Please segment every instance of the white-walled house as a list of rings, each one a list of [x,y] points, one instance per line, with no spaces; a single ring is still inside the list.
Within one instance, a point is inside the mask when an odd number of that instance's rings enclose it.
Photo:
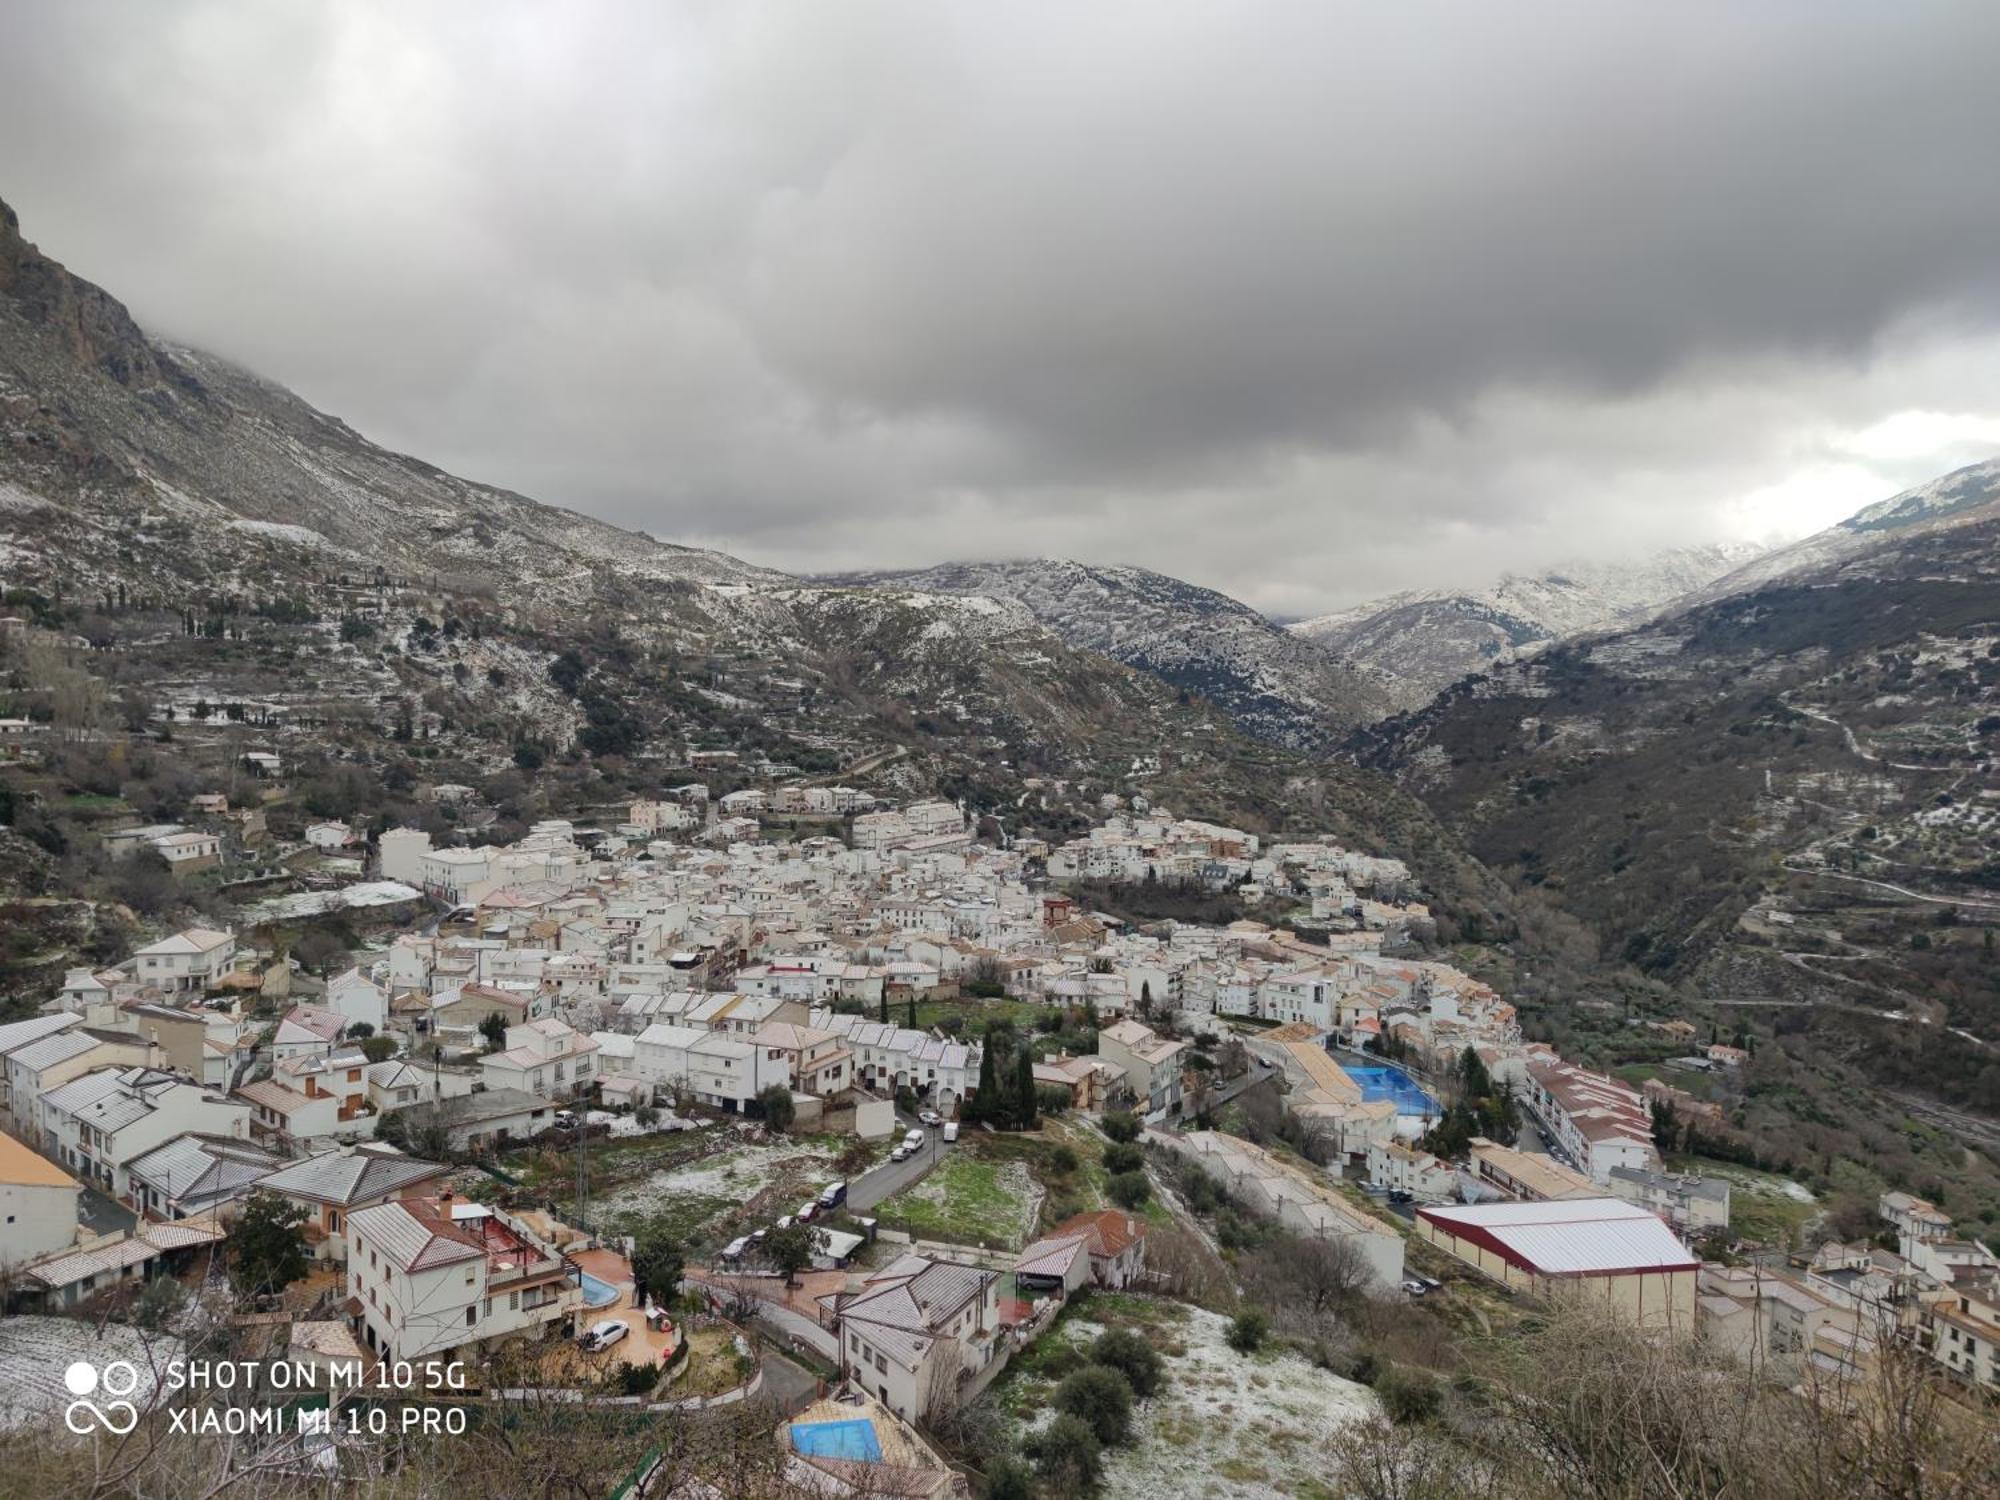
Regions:
[[[1099,1057],[1122,1070],[1140,1108],[1149,1113],[1177,1110],[1181,1101],[1183,1058],[1189,1047],[1185,1041],[1165,1041],[1142,1023],[1126,1020],[1106,1028],[1099,1033]]]
[[[273,1036],[272,1051],[275,1060],[281,1062],[291,1058],[328,1055],[339,1045],[349,1023],[340,1013],[321,1006],[301,1004],[293,1006],[280,1021]]]
[[[535,1333],[553,1323],[567,1323],[584,1304],[580,1280],[570,1262],[508,1214],[444,1194],[431,1198],[398,1198],[352,1212],[346,1219],[347,1291],[358,1310],[350,1314],[354,1330],[371,1352],[385,1361],[411,1361],[477,1350],[512,1335]]]
[[[10,1136],[0,1136],[0,1274],[38,1258],[67,1248],[76,1241],[78,1229],[78,1201],[82,1186],[63,1169]]]
[[[324,1007],[341,1015],[349,1025],[366,1024],[378,1035],[386,1029],[388,1015],[388,998],[381,986],[355,968],[351,968],[328,982]]]
[[[356,1138],[373,1133],[376,1121],[368,1094],[365,1055],[352,1046],[329,1054],[295,1056],[276,1063],[271,1078],[243,1084],[233,1095],[253,1106],[252,1131],[258,1137],[288,1147],[341,1138]]]
[[[820,1302],[836,1321],[843,1374],[906,1421],[921,1422],[935,1409],[953,1409],[962,1401],[961,1390],[983,1372],[999,1350],[998,1272],[909,1254],[867,1280],[860,1292],[827,1294]]]
[[[130,1162],[173,1137],[190,1132],[244,1139],[248,1133],[251,1110],[247,1103],[229,1100],[176,1074],[148,1068],[107,1069],[72,1080],[43,1097],[43,1146],[49,1155],[85,1180],[123,1199],[131,1192],[126,1169]]]
[[[135,979],[168,992],[204,989],[226,975],[234,967],[237,945],[232,932],[192,927],[136,951],[129,962]]]
[[[510,1088],[555,1098],[566,1098],[586,1093],[594,1080],[597,1041],[553,1017],[545,1017],[507,1028],[505,1048],[479,1058],[484,1084],[489,1089]]]
[[[348,1248],[345,1220],[354,1213],[395,1199],[421,1196],[434,1191],[437,1183],[449,1170],[448,1166],[405,1155],[377,1142],[325,1152],[290,1163],[260,1180],[257,1188],[278,1194],[307,1212],[304,1234],[316,1258],[345,1259]]]
[[[381,878],[420,888],[424,885],[425,861],[432,848],[431,835],[422,829],[395,828],[381,833],[378,842],[378,867]]]
[[[721,1034],[693,1027],[657,1024],[640,1033],[634,1043],[633,1071],[657,1088],[671,1092],[684,1090],[709,1107],[740,1113],[765,1088],[775,1085],[793,1086],[789,1063],[781,1053]]]

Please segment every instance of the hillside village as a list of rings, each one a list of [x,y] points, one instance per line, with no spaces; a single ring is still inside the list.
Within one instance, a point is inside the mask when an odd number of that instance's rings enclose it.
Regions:
[[[509,844],[439,843],[421,829],[309,828],[377,926],[326,978],[244,929],[188,927],[101,968],[74,968],[35,1014],[2,1026],[6,1294],[15,1313],[97,1316],[200,1295],[277,1234],[298,1247],[290,1275],[226,1324],[295,1351],[382,1367],[444,1356],[472,1361],[489,1396],[516,1384],[675,1411],[772,1394],[773,1442],[794,1479],[846,1493],[965,1493],[960,1414],[1010,1391],[1005,1372],[1096,1294],[1200,1302],[1188,1255],[1227,1278],[1231,1254],[1203,1200],[1348,1267],[1356,1295],[1412,1318],[1521,1298],[1583,1301],[1651,1337],[1703,1337],[1749,1365],[1796,1360],[1858,1380],[1888,1344],[1918,1349],[1970,1390],[2000,1389],[2000,1261],[1919,1198],[1886,1194],[1874,1230],[1805,1247],[1732,1229],[1732,1179],[1669,1169],[1661,1132],[1720,1119],[1716,1107],[1657,1077],[1638,1085],[1578,1067],[1523,1035],[1512,1003],[1435,953],[1420,871],[1325,838],[1274,842],[1119,796],[1075,839],[984,842],[960,806],[793,782],[712,794],[700,778],[634,801],[603,828],[550,818]],[[1091,909],[1076,894],[1083,882],[1221,892],[1275,920],[1133,922]],[[1687,1028],[1689,1077],[1741,1067],[1748,1054]],[[782,838],[784,816],[841,813],[849,833]],[[1025,1431],[1056,1494],[1067,1458]],[[203,833],[142,827],[106,836],[171,844]]]

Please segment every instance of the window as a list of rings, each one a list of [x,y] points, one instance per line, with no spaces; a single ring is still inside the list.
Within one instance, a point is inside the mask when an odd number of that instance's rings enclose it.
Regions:
[[[476,1304],[466,1306],[465,1319],[466,1325],[470,1327],[476,1325],[478,1309]]]

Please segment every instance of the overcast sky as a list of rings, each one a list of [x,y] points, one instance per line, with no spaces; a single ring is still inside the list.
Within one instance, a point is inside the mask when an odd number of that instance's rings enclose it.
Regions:
[[[7,4],[0,50],[0,191],[42,248],[123,297],[150,329],[239,359],[380,440],[464,473],[657,533],[801,571],[1044,554],[1152,565],[1283,613],[1677,542],[1802,533],[1948,467],[2000,452],[2000,4],[1626,4],[886,3],[130,3]]]

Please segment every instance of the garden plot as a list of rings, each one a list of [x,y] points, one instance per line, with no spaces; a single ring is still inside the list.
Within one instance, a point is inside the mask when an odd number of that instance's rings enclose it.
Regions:
[[[663,1217],[684,1238],[715,1238],[709,1227],[743,1212],[769,1219],[792,1212],[840,1174],[836,1164],[842,1142],[829,1138],[777,1139],[759,1143],[742,1142],[685,1164],[666,1167],[596,1195],[593,1207],[600,1223],[611,1232],[629,1232],[639,1224]]]
[[[1025,1161],[984,1159],[970,1152],[949,1152],[929,1174],[883,1206],[883,1220],[918,1237],[942,1238],[953,1242],[1019,1249],[1025,1244],[1039,1215],[1043,1192]]]
[[[1147,1334],[1166,1356],[1166,1383],[1158,1394],[1134,1407],[1134,1443],[1105,1451],[1103,1495],[1117,1499],[1170,1495],[1215,1500],[1267,1500],[1272,1494],[1333,1500],[1326,1479],[1328,1446],[1345,1428],[1374,1414],[1377,1402],[1369,1389],[1320,1369],[1294,1353],[1268,1350],[1247,1358],[1227,1347],[1228,1319],[1203,1310],[1161,1300],[1099,1296],[1086,1301],[1046,1336],[1083,1349],[1105,1331],[1106,1321],[1129,1325],[1128,1309],[1140,1310]],[[1025,1370],[1009,1376],[1000,1398],[1018,1416],[1025,1434],[1050,1421],[1049,1402],[1054,1382]]]

